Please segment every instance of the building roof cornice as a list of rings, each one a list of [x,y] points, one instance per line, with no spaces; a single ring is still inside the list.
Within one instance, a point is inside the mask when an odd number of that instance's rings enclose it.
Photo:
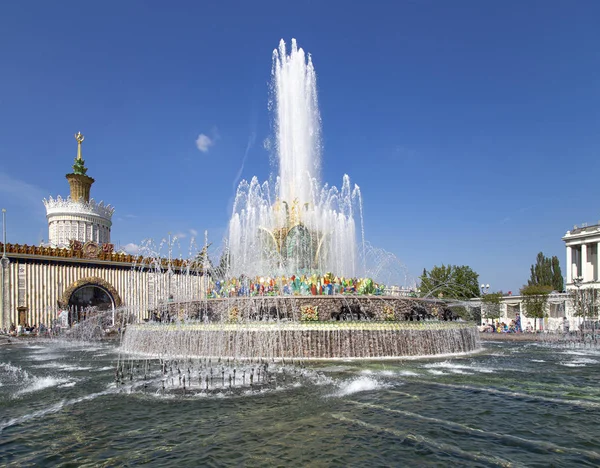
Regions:
[[[92,198],[88,202],[79,200],[80,201],[75,201],[70,198],[62,198],[60,195],[55,198],[52,197],[42,200],[46,208],[47,215],[65,214],[94,215],[105,219],[110,220],[115,210],[109,203],[105,205],[103,201],[97,202]]]

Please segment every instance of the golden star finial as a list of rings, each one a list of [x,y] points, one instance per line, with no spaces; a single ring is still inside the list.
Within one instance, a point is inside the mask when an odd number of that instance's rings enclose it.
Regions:
[[[84,140],[84,136],[80,133],[82,132],[77,132],[79,133],[75,134],[75,139],[77,140],[78,144],[77,159],[82,159],[81,152],[81,145]]]

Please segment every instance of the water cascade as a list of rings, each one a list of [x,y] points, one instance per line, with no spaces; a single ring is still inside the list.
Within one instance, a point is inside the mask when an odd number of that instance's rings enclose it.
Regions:
[[[274,113],[275,148],[279,170],[274,189],[268,182],[260,183],[255,176],[250,182],[242,181],[237,189],[232,216],[229,225],[229,249],[232,275],[275,276],[332,271],[341,276],[356,276],[360,271],[357,256],[357,236],[354,218],[363,210],[359,186],[352,187],[349,176],[344,175],[341,189],[321,184],[319,180],[321,153],[321,122],[318,107],[315,71],[311,60],[293,39],[289,55],[283,40],[273,54],[272,79],[272,109]]]
[[[130,326],[127,331],[122,348],[155,357],[172,356],[187,359],[200,356],[244,360],[250,357],[268,360],[356,358],[371,359],[402,356],[427,356],[469,352],[479,347],[478,330],[465,322],[380,323],[372,322],[340,324],[331,322],[310,324],[290,323],[277,323],[267,324],[256,322],[252,324],[162,324]]]

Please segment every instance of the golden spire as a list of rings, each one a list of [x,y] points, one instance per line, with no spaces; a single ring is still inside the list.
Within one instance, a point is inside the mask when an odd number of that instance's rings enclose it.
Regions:
[[[84,136],[80,133],[82,132],[77,132],[79,133],[75,134],[75,138],[77,141],[78,142],[77,159],[80,160],[82,159],[81,152],[81,147],[83,140],[84,142]]]

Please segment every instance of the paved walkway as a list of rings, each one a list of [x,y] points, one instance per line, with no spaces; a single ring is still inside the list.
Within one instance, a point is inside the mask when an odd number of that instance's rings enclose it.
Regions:
[[[480,332],[479,336],[482,341],[539,341],[546,340],[549,335],[542,333],[533,334],[535,333],[488,333]]]

